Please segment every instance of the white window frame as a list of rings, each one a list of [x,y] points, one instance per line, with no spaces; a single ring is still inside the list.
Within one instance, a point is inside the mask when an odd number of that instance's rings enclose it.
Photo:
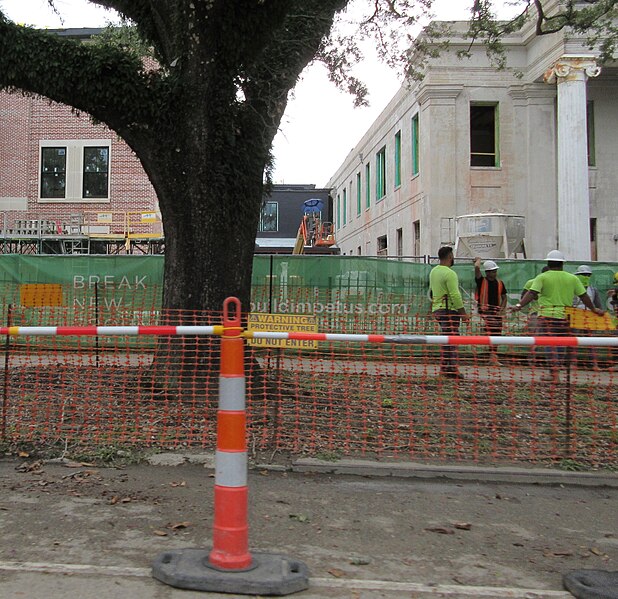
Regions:
[[[112,143],[110,139],[85,139],[55,140],[39,140],[38,178],[38,203],[82,203],[86,204],[97,203],[110,203],[111,172],[112,154],[111,149]],[[95,198],[83,198],[83,156],[85,147],[108,147],[108,176],[107,197]],[[64,198],[41,198],[41,189],[42,147],[66,147],[66,181]]]

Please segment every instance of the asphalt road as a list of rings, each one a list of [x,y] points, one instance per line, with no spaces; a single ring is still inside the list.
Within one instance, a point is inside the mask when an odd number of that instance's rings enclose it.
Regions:
[[[617,486],[596,485],[574,486],[566,476],[560,484],[539,479],[533,484],[446,480],[436,471],[431,479],[406,478],[251,469],[249,480],[250,550],[283,554],[306,564],[311,572],[310,588],[295,595],[304,598],[375,598],[416,597],[566,598],[572,595],[562,590],[562,574],[578,568],[618,570]],[[0,461],[0,594],[1,598],[90,599],[187,599],[231,596],[178,590],[152,579],[149,565],[158,554],[173,549],[210,547],[213,511],[213,470],[197,463],[174,466],[137,465],[119,469],[79,464],[41,464],[26,457]]]

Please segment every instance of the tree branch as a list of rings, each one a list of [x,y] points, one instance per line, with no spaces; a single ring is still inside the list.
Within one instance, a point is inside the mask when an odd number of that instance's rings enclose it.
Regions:
[[[162,82],[159,74],[146,72],[140,60],[114,48],[93,48],[79,41],[63,38],[55,34],[16,25],[0,18],[0,86],[9,89],[19,89],[72,106],[91,115],[94,119],[104,122],[116,131],[129,127],[138,122],[156,124],[156,115],[145,112],[153,105],[152,100]]]
[[[181,50],[174,41],[182,38],[182,36],[175,36],[171,33],[178,29],[180,17],[179,12],[186,3],[182,0],[178,0],[170,2],[163,0],[88,0],[93,4],[106,8],[116,10],[122,17],[131,21],[135,24],[141,36],[153,45],[157,58],[163,65],[168,65],[181,54]]]
[[[266,127],[266,134],[271,137],[275,135],[287,104],[288,93],[293,88],[301,73],[307,65],[316,55],[332,26],[335,13],[344,8],[347,0],[287,0],[287,15],[268,43],[254,59],[245,72],[242,84],[250,114]]]

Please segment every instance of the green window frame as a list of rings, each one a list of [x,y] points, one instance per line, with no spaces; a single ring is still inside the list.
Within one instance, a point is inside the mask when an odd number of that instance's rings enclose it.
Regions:
[[[371,205],[371,174],[370,163],[367,163],[365,167],[365,209],[369,209]]]
[[[383,146],[376,154],[376,201],[378,201],[385,197],[386,193],[386,146]]]
[[[357,212],[357,216],[360,216],[362,208],[362,197],[361,174],[359,171],[356,175],[356,188]]]
[[[418,113],[412,117],[411,122],[411,157],[412,175],[415,176],[419,174],[419,117]]]
[[[337,219],[337,229],[341,229],[341,215],[340,213],[341,209],[340,194],[337,194],[337,205],[336,209]]]
[[[342,221],[343,225],[347,225],[347,190],[348,189],[344,188],[342,194]]]
[[[470,165],[474,167],[500,167],[499,142],[499,108],[497,103],[480,103],[470,103]]]
[[[394,144],[395,144],[394,151],[395,166],[394,183],[395,189],[401,185],[401,152],[402,148],[401,143],[401,131],[397,131],[395,135]]]

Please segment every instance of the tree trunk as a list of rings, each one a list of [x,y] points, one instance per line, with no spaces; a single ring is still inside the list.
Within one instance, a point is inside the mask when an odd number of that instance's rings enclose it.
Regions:
[[[244,315],[250,310],[251,279],[255,240],[263,198],[263,175],[270,143],[256,151],[255,138],[249,147],[236,136],[221,136],[218,131],[242,126],[225,119],[214,119],[200,131],[215,131],[214,136],[196,140],[197,125],[186,125],[186,112],[182,126],[174,127],[175,135],[148,142],[148,147],[140,150],[139,154],[157,192],[163,219],[166,244],[164,274],[163,311],[166,324],[216,325],[221,323],[221,312],[225,298],[235,296],[240,300]],[[217,337],[175,338],[160,338],[152,370],[154,387],[165,398],[198,397],[212,405],[216,398],[211,395],[217,387],[221,341]],[[202,123],[209,118],[209,107],[192,109],[193,119]],[[252,372],[261,377],[260,369],[253,367]]]

